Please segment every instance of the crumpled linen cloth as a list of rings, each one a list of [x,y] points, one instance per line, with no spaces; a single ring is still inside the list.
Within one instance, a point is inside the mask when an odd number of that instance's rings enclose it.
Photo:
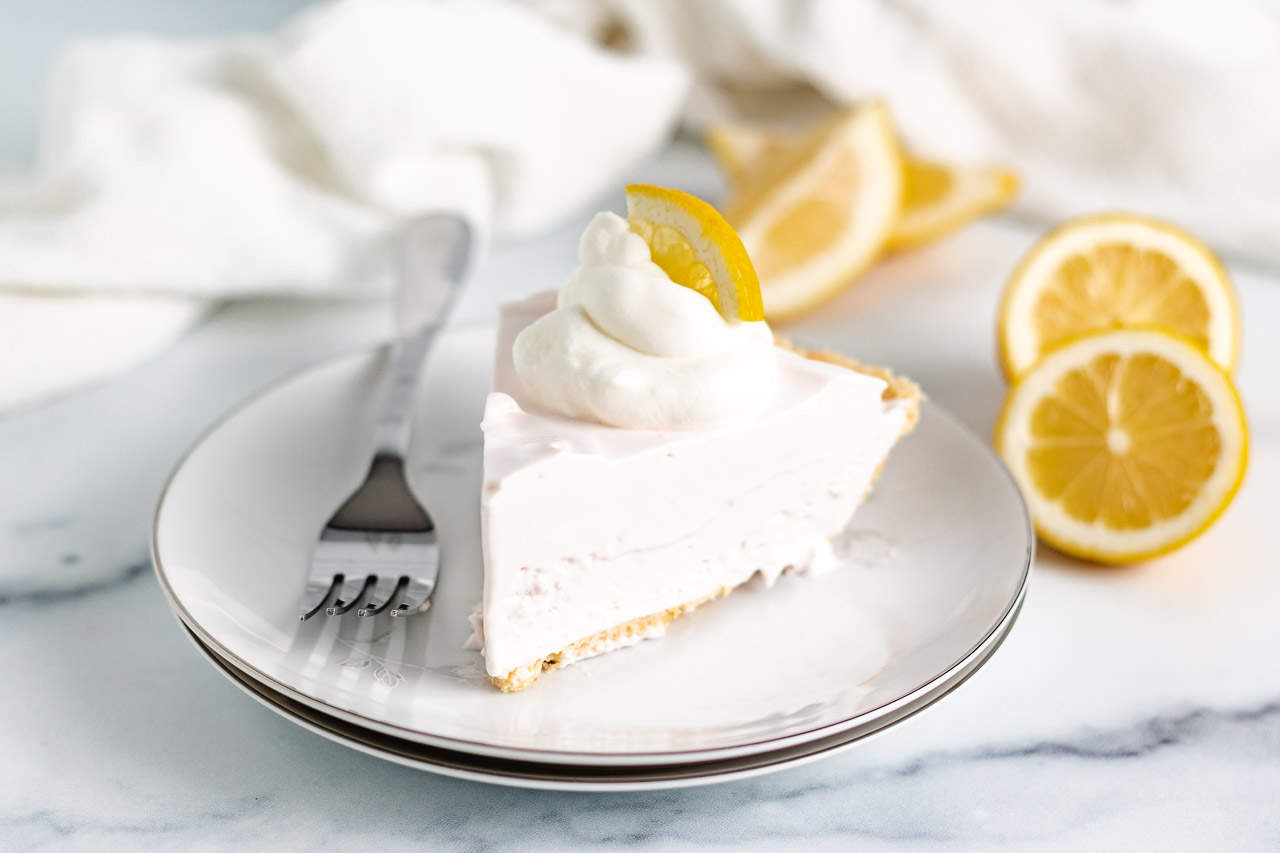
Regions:
[[[793,122],[829,105],[882,97],[888,102],[906,142],[921,152],[958,160],[1008,162],[1024,177],[1019,210],[1046,223],[1101,209],[1127,209],[1177,221],[1216,247],[1263,263],[1280,264],[1280,169],[1275,152],[1280,133],[1280,6],[1259,0],[1231,3],[1172,3],[1150,0],[1037,3],[1003,0],[940,3],[924,0],[527,0],[546,15],[586,38],[611,43],[634,54],[675,59],[695,76],[685,120],[694,127],[743,116]]]
[[[347,0],[307,11],[274,36],[186,42],[133,38],[89,42],[69,48],[54,71],[37,172],[25,180],[0,185],[0,410],[124,368],[172,340],[216,300],[263,295],[346,297],[385,293],[389,283],[387,241],[399,220],[417,211],[448,207],[468,212],[484,232],[517,237],[545,228],[584,205],[672,135],[689,82],[688,73],[671,60],[621,55],[602,49],[520,7],[493,1]]]

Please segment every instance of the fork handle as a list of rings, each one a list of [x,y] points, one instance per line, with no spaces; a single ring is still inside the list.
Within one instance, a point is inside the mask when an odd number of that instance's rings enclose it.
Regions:
[[[415,394],[428,350],[435,336],[442,327],[460,291],[472,255],[472,232],[468,223],[457,215],[436,213],[421,216],[405,224],[399,243],[399,269],[396,300],[396,325],[399,335],[391,345],[389,383],[375,433],[375,455],[405,459],[408,450]]]
[[[380,415],[375,433],[375,455],[404,459],[407,455],[411,431],[412,412],[416,389],[429,346],[440,326],[436,323],[429,323],[420,328],[417,333],[397,340],[392,345],[389,385],[384,405]]]

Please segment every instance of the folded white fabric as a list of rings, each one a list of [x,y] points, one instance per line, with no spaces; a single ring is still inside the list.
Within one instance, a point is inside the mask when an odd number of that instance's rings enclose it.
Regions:
[[[404,213],[446,203],[488,201],[497,232],[519,236],[541,229],[583,206],[626,169],[669,139],[687,91],[689,76],[671,60],[616,55],[574,38],[520,8],[485,2],[424,3],[420,0],[354,0],[305,15],[287,34],[268,66],[269,75],[318,138],[348,188],[382,208]]]
[[[379,293],[387,287],[385,237],[403,216],[434,207],[462,208],[497,233],[519,235],[550,225],[578,208],[671,135],[689,80],[672,61],[612,55],[507,2],[349,0],[308,11],[277,37],[182,43],[133,38],[84,44],[70,49],[55,71],[37,174],[24,184],[0,187],[0,286],[11,293],[0,307],[0,409],[131,363],[174,337],[208,300],[267,294],[355,296]],[[80,293],[129,295],[114,310],[96,312],[68,296]],[[51,348],[58,351],[57,370],[47,364]],[[41,327],[57,336],[42,344]]]
[[[799,83],[837,104],[880,96],[887,100],[908,143],[924,153],[965,160],[1009,162],[1024,178],[1019,208],[1046,223],[1098,209],[1130,209],[1178,221],[1216,246],[1272,264],[1280,263],[1280,170],[1275,167],[1275,140],[1280,137],[1280,10],[1264,0],[1231,3],[1107,2],[1031,3],[1020,0],[971,0],[963,3],[844,0],[525,0],[571,28],[642,54],[672,58],[691,70],[698,82],[686,118],[696,124],[736,115],[746,107],[776,115],[804,97]]]
[[[1102,208],[1129,208],[1179,221],[1219,247],[1279,263],[1280,176],[1271,142],[1280,130],[1274,80],[1280,78],[1280,17],[1268,4],[1038,3],[980,0],[962,4],[841,0],[555,0],[341,0],[304,13],[278,36],[190,43],[135,39],[93,42],[69,50],[54,76],[38,172],[23,184],[0,188],[0,408],[129,363],[173,338],[211,300],[261,294],[352,296],[381,293],[387,287],[385,239],[400,217],[434,206],[462,207],[500,234],[527,235],[578,209],[666,139],[679,116],[695,127],[754,108],[771,116],[872,97],[887,98],[909,144],[923,152],[957,159],[1008,161],[1025,177],[1021,209],[1047,221]],[[96,312],[68,297],[77,293],[130,295],[114,311]],[[49,351],[58,352],[58,370],[41,369]]]

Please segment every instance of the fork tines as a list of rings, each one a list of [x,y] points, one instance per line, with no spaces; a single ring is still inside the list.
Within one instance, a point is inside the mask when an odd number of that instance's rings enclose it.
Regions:
[[[391,617],[403,617],[423,610],[434,588],[438,562],[438,547],[434,530],[411,533],[337,530],[331,527],[326,529],[317,546],[304,600],[309,603],[300,614],[300,620],[304,621],[322,612],[331,616],[339,616],[353,611],[360,617],[377,616],[387,611]]]

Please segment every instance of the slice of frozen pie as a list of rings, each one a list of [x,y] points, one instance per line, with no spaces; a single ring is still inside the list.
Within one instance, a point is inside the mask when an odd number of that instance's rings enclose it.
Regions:
[[[484,414],[484,478],[481,510],[484,560],[483,655],[492,682],[503,691],[521,690],[543,672],[660,635],[672,619],[732,590],[759,572],[770,583],[786,570],[808,571],[834,560],[829,540],[845,526],[882,467],[891,448],[917,422],[920,394],[910,382],[831,353],[805,353],[775,339],[763,319],[758,282],[740,241],[713,208],[684,193],[653,187],[628,187],[629,219],[599,213],[581,238],[579,267],[560,290],[504,306],[498,335],[494,384]]]

